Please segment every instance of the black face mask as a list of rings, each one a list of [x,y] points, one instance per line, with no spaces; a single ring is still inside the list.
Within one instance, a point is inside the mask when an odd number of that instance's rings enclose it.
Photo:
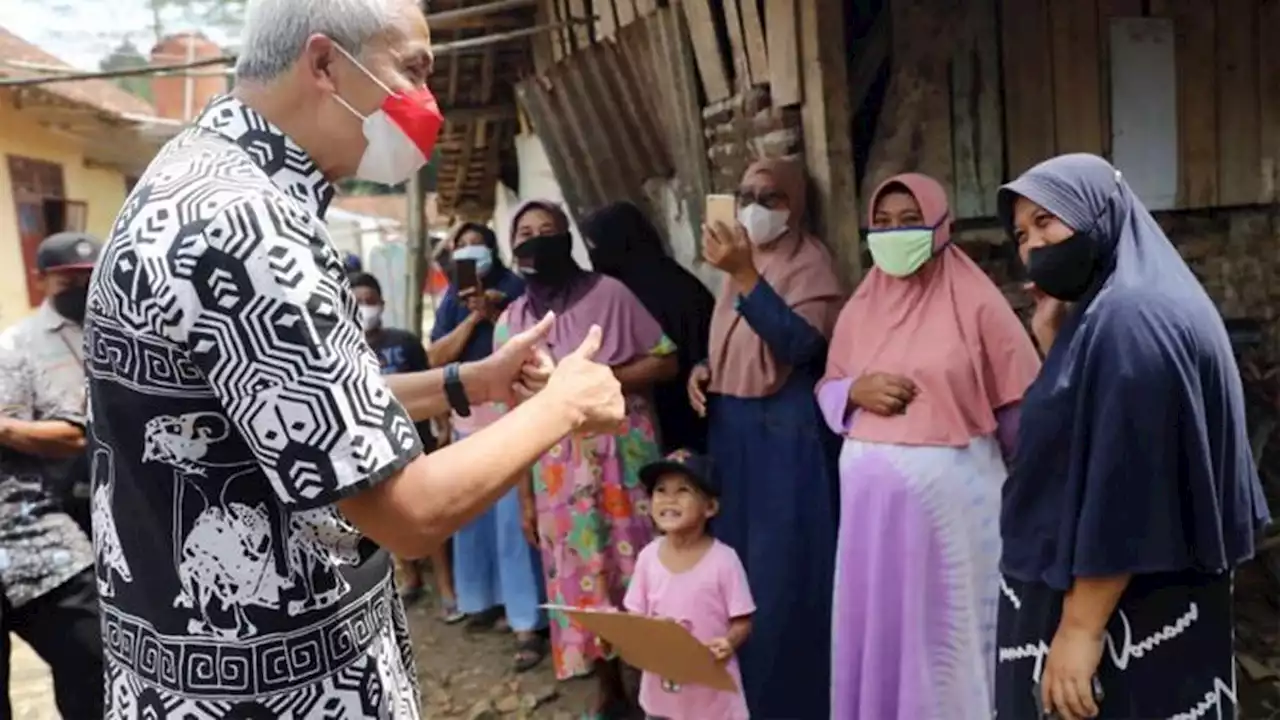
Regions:
[[[524,241],[513,250],[513,254],[527,281],[548,286],[559,286],[568,281],[579,269],[572,256],[572,241],[570,233],[535,236]]]
[[[83,285],[79,285],[66,288],[57,294],[51,297],[51,304],[55,311],[64,318],[78,325],[82,325],[85,317],[86,311],[88,287]]]
[[[1052,297],[1067,302],[1077,302],[1090,288],[1097,274],[1097,245],[1089,234],[1078,232],[1062,242],[1037,248],[1030,251],[1027,266],[1028,277],[1040,290]]]

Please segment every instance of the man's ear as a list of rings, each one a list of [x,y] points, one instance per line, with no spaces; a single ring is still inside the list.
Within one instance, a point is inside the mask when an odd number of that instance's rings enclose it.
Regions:
[[[300,60],[304,64],[308,76],[323,89],[330,93],[336,92],[332,76],[332,68],[333,62],[338,52],[332,39],[324,35],[314,34],[307,39]]]

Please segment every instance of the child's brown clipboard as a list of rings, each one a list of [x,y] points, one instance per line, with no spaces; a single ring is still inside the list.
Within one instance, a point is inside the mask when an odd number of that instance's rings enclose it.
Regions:
[[[679,684],[700,685],[727,692],[738,692],[738,686],[723,664],[716,660],[709,649],[680,624],[672,620],[645,617],[618,611],[584,609],[555,605],[543,605],[548,611],[565,613],[571,621],[608,642],[624,661],[633,666]]]

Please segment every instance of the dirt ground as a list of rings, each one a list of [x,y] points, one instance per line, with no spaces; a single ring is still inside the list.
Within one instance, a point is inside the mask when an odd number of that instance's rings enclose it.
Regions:
[[[514,648],[511,636],[494,633],[469,634],[459,625],[447,626],[437,620],[438,610],[429,598],[408,607],[423,690],[423,715],[431,720],[577,720],[590,706],[595,688],[590,680],[556,683],[548,660],[528,673],[517,675],[510,671]],[[1238,678],[1242,720],[1280,720],[1280,633],[1273,627],[1276,616],[1272,598],[1253,595],[1260,603],[1240,603],[1240,626],[1237,639],[1241,652],[1241,668]],[[14,720],[57,720],[47,668],[26,644],[15,638],[11,667],[10,692]]]
[[[439,612],[434,602],[429,597],[406,609],[413,633],[422,688],[424,717],[433,720],[497,720],[502,717],[523,720],[575,720],[590,708],[594,693],[593,680],[577,680],[561,683],[555,681],[549,657],[531,671],[517,675],[511,669],[515,649],[513,636],[508,633],[469,633],[460,625],[446,625],[438,620]]]

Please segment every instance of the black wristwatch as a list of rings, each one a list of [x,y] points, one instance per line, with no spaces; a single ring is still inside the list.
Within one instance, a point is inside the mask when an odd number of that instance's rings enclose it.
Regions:
[[[453,411],[460,417],[469,417],[471,409],[460,375],[460,363],[453,362],[446,365],[444,369],[444,387],[446,396]]]

